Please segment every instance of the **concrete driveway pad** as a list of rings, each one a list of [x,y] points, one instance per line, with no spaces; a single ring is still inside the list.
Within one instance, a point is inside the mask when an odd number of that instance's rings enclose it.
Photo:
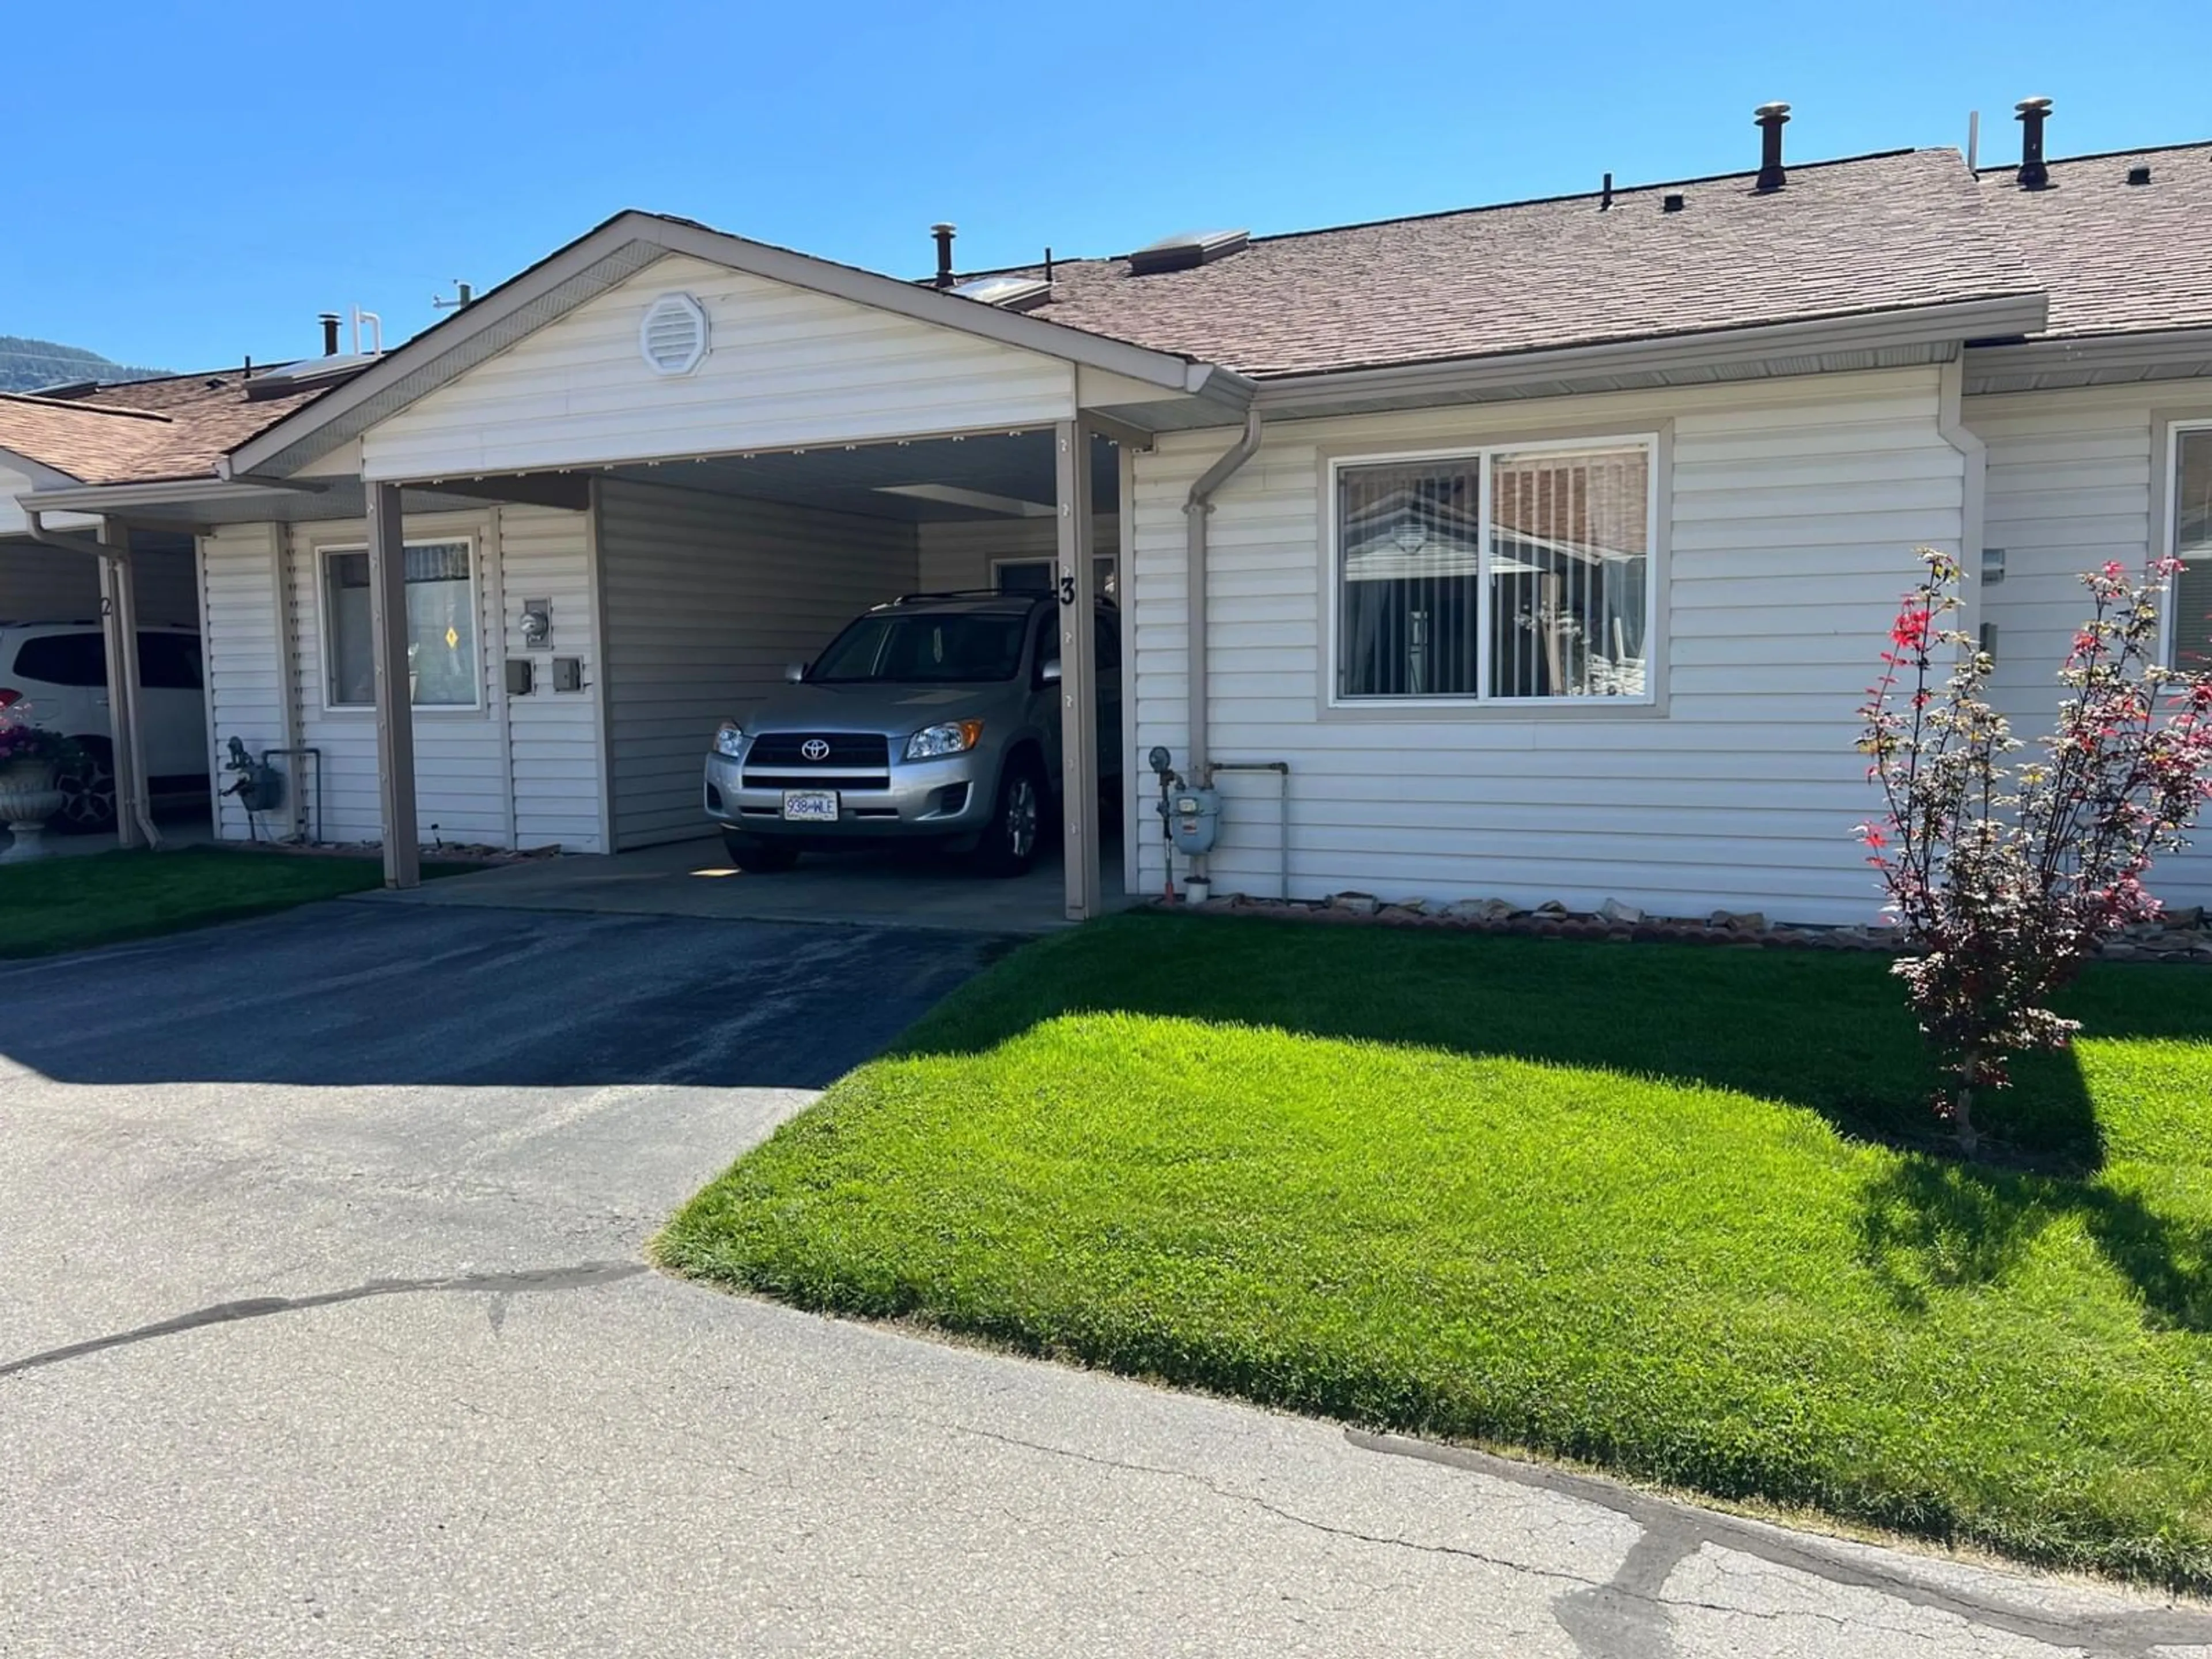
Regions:
[[[2212,1654],[2212,1617],[2153,1596],[1801,1535],[1692,1510],[1601,1482],[834,1321],[698,1289],[644,1269],[639,1246],[677,1201],[970,972],[997,946],[977,936],[342,902],[231,928],[0,970],[0,1655],[1437,1654],[1541,1656]]]

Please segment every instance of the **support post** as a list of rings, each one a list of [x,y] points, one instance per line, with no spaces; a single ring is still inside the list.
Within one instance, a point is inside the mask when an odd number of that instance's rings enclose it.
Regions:
[[[117,517],[101,517],[98,539],[107,552],[99,561],[100,602],[106,669],[118,843],[123,848],[159,846],[159,837],[151,823],[143,729],[135,580],[127,526]]]
[[[368,548],[381,832],[386,888],[406,889],[419,885],[420,869],[405,576],[405,553],[400,489],[395,483],[373,483],[368,486]]]
[[[1081,921],[1100,913],[1097,688],[1091,458],[1088,429],[1081,421],[1062,421],[1055,428],[1059,568],[1055,586],[1060,629],[1066,913],[1070,921]]]

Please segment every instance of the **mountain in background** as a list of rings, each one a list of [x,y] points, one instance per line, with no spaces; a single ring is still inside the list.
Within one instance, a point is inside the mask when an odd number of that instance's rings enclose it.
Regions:
[[[160,369],[125,367],[86,349],[24,337],[0,335],[0,392],[26,392],[70,382],[88,380],[116,381],[156,378],[170,372]]]

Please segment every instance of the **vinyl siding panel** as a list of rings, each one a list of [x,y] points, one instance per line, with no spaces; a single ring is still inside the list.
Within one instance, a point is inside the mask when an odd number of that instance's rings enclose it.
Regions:
[[[598,666],[586,514],[538,507],[506,507],[407,520],[409,540],[467,538],[474,544],[480,707],[471,710],[419,708],[413,712],[418,822],[423,842],[603,851],[598,715],[593,689]],[[299,526],[284,533],[289,689],[300,744],[321,751],[321,840],[374,842],[381,834],[374,716],[370,708],[328,706],[321,556],[327,550],[364,544],[366,526],[356,520]],[[554,629],[549,647],[526,653],[520,631],[520,601],[526,597],[550,600]],[[508,654],[535,656],[538,689],[527,697],[507,697],[502,662]],[[586,689],[568,695],[552,692],[551,659],[556,655],[581,658]],[[313,810],[313,779],[304,779],[309,817]]]
[[[919,587],[934,592],[993,587],[995,561],[1058,558],[1057,522],[1050,517],[924,523],[919,526]],[[1099,556],[1113,555],[1119,545],[1118,519],[1103,514],[1095,520],[1094,544]]]
[[[716,723],[744,714],[781,687],[785,665],[813,657],[860,610],[918,586],[915,527],[895,520],[819,512],[610,479],[600,486],[598,541],[605,605],[609,724],[617,848],[626,848],[700,836],[708,829],[701,802],[702,757]]]
[[[100,613],[98,561],[77,553],[28,543],[0,547],[0,619],[30,622],[61,622],[96,619]],[[198,627],[199,611],[196,571],[191,550],[143,550],[137,555],[138,613],[142,624]]]
[[[1256,458],[1221,490],[1209,530],[1209,725],[1215,760],[1289,762],[1291,890],[1307,898],[1351,889],[1391,899],[1497,896],[1587,908],[1614,896],[1660,915],[1699,915],[1722,905],[1816,923],[1869,921],[1881,902],[1850,831],[1870,811],[1854,715],[1918,544],[1957,548],[1963,518],[1964,459],[1941,435],[1936,372],[1911,370],[1276,425]],[[1330,710],[1322,490],[1328,452],[1541,441],[1554,434],[1668,432],[1660,474],[1658,708]],[[1134,457],[1135,748],[1186,752],[1185,493],[1233,434],[1164,435],[1156,452]],[[1274,779],[1231,775],[1214,874],[1218,891],[1273,892],[1278,829]],[[1162,878],[1159,840],[1139,836],[1142,884]]]
[[[1074,369],[1064,362],[672,254],[372,428],[362,441],[365,476],[396,478],[659,459],[689,459],[708,453],[1039,424],[1074,414]],[[665,377],[647,368],[638,349],[639,325],[653,299],[671,291],[689,292],[708,313],[710,352],[690,375]]]
[[[287,717],[289,644],[280,629],[281,532],[276,526],[251,524],[221,526],[201,538],[200,554],[203,639],[213,747],[219,754],[234,736],[253,754],[289,744]],[[272,831],[253,827],[234,798],[217,797],[216,830],[222,839],[243,840]]]
[[[1982,620],[1997,625],[1996,661],[1990,696],[2021,738],[2033,745],[2049,731],[2063,692],[2056,678],[2088,606],[2080,575],[2113,559],[2138,570],[2165,546],[2167,530],[2153,515],[2168,489],[2161,425],[2171,418],[2212,418],[2212,382],[2197,381],[2008,394],[1966,399],[1964,419],[1988,449],[1984,545],[2006,550],[2005,580],[1980,592]],[[2212,904],[2212,828],[2201,828],[2191,849],[2161,860],[2152,872],[2151,887],[2172,905]]]

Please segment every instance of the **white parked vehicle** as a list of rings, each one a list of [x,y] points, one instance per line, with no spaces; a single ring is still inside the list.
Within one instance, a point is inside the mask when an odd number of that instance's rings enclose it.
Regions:
[[[65,803],[54,827],[84,833],[112,828],[116,813],[115,775],[104,633],[97,622],[0,623],[0,706],[21,708],[33,724],[75,739],[86,756],[82,766],[58,780]],[[141,720],[150,794],[205,794],[210,786],[201,641],[194,629],[173,627],[144,627],[138,633]]]

